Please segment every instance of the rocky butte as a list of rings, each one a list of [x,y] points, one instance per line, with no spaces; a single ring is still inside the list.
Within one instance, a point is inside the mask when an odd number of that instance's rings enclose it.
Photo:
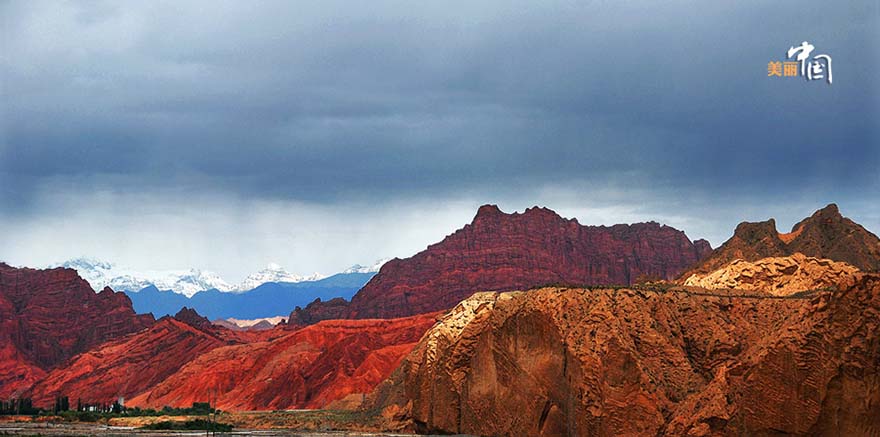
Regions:
[[[522,289],[553,283],[623,285],[647,279],[674,279],[712,251],[706,240],[690,241],[684,232],[654,222],[609,226],[583,226],[574,219],[565,219],[546,208],[529,208],[523,213],[506,214],[493,205],[483,205],[471,223],[411,258],[390,260],[353,298],[349,305],[338,301],[330,303],[316,302],[291,314],[289,323],[294,326],[311,323],[326,318],[383,318],[400,317],[448,309],[476,291],[500,291]]]
[[[461,303],[427,333],[397,371],[372,396],[368,405],[420,432],[486,435],[606,436],[627,435],[878,435],[880,431],[880,296],[880,276],[871,273],[849,288],[794,298],[756,298],[729,291],[692,293],[686,290],[544,288],[530,292],[478,293]]]

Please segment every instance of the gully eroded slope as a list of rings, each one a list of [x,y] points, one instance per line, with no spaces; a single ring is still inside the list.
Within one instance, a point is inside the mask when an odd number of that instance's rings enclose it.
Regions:
[[[191,309],[185,307],[173,317],[163,317],[150,328],[124,338],[110,341],[74,357],[64,365],[52,370],[23,394],[33,398],[35,405],[50,406],[57,396],[64,396],[90,403],[109,403],[121,397],[129,399],[150,389],[165,380],[186,364],[200,356],[219,347],[267,339],[276,334],[271,331],[238,332],[215,326]],[[196,400],[206,401],[207,397]]]
[[[312,408],[320,408],[351,395],[359,396],[369,392],[381,381],[387,378],[421,337],[435,322],[437,314],[426,314],[407,318],[384,320],[335,320],[321,322],[270,341],[217,348],[194,359],[172,375],[142,394],[132,399],[129,404],[149,407],[176,406],[187,406],[196,401],[203,401],[213,394],[218,408],[226,410],[250,410]]]

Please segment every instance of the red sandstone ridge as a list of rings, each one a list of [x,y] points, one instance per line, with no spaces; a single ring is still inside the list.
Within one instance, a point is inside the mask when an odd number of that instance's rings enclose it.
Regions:
[[[198,312],[191,308],[187,307],[184,307],[175,314],[174,318],[180,321],[198,329],[204,330],[213,328],[213,325],[208,318],[201,316]]]
[[[544,289],[522,293],[478,293],[461,303],[427,333],[397,371],[371,395],[366,407],[381,407],[384,416],[401,419],[420,432],[457,433],[480,435],[580,435],[603,436],[630,435],[880,435],[880,298],[880,275],[863,275],[854,286],[833,292],[818,292],[798,298],[756,297],[728,291]]]
[[[583,226],[573,219],[565,219],[546,208],[531,208],[522,213],[505,214],[492,204],[480,207],[472,223],[410,258],[392,260],[385,264],[376,276],[354,296],[347,311],[340,310],[338,301],[330,311],[327,304],[317,303],[290,315],[290,324],[320,321],[327,312],[330,317],[365,318],[399,317],[448,309],[476,291],[525,289],[552,283],[589,284],[630,284],[643,279],[673,279],[712,251],[706,241],[691,242],[683,232],[654,222],[611,226]]]
[[[253,410],[307,408],[320,408],[349,396],[368,393],[381,381],[388,377],[423,334],[435,321],[437,314],[427,314],[412,317],[387,320],[340,320],[324,321],[269,341],[216,348],[191,361],[156,385],[130,400],[127,404],[148,407],[187,406],[196,401],[204,401],[210,393],[215,393],[217,406],[225,410]]]
[[[38,372],[27,379],[34,384],[20,395],[33,398],[35,405],[49,407],[58,395],[90,402],[110,402],[124,396],[129,406],[189,406],[194,402],[207,400],[209,392],[216,393],[217,405],[224,409],[251,410],[322,407],[350,396],[362,396],[387,377],[435,320],[437,314],[428,314],[402,319],[325,321],[294,332],[287,331],[283,328],[253,331],[234,331],[212,324],[192,309],[184,308],[173,317],[164,317],[148,329],[105,343],[78,355],[44,375]]]
[[[696,273],[704,274],[716,270],[737,259],[753,261],[769,257],[783,257],[801,253],[807,256],[845,262],[864,271],[880,271],[880,238],[853,221],[841,215],[836,204],[830,204],[795,225],[790,233],[781,234],[777,231],[774,219],[756,223],[744,222],[738,225],[732,237],[716,250],[697,268],[682,275],[682,280]]]
[[[53,370],[24,394],[32,397],[36,405],[50,406],[57,395],[90,402],[112,402],[121,396],[127,399],[144,392],[159,384],[187,363],[216,348],[271,338],[273,334],[269,331],[245,333],[233,331],[212,325],[208,320],[189,308],[184,308],[173,317],[163,317],[150,328],[124,338],[108,342],[72,358],[68,363]]]
[[[76,357],[68,364],[51,372],[28,391],[37,405],[49,405],[57,395],[90,402],[109,402],[121,396],[127,399],[159,383],[190,360],[225,343],[219,339],[173,318],[168,317],[162,319],[151,328],[128,338],[111,342]]]
[[[139,331],[154,324],[152,315],[136,315],[128,297],[122,293],[115,293],[107,287],[98,294],[71,269],[36,270],[25,268],[16,268],[0,263],[0,325],[4,328],[0,332],[0,396],[9,396],[32,383],[48,370],[71,357],[106,341]]]

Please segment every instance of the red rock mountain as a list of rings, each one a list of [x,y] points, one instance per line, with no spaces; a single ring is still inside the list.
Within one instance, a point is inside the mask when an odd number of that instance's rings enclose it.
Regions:
[[[135,315],[126,296],[107,290],[97,294],[71,270],[31,270],[0,266],[0,396],[24,394],[45,407],[59,394],[88,402],[109,402],[123,395],[130,406],[189,406],[215,392],[219,408],[230,410],[312,408],[356,404],[382,380],[392,377],[371,394],[367,405],[382,408],[386,416],[402,418],[418,430],[498,435],[765,435],[772,434],[877,435],[880,430],[880,337],[880,278],[875,273],[853,275],[849,286],[832,291],[797,292],[785,298],[766,293],[688,288],[615,290],[611,289],[546,288],[527,292],[477,293],[473,291],[524,289],[547,283],[631,283],[643,278],[673,278],[709,252],[708,243],[693,243],[680,231],[653,223],[605,227],[583,226],[543,208],[510,215],[485,205],[470,224],[410,259],[392,261],[349,303],[338,299],[293,312],[290,325],[262,331],[234,331],[214,325],[190,308],[159,320]],[[796,226],[793,234],[780,235],[761,226],[744,225],[710,262],[726,257],[757,256],[775,250],[814,251],[870,266],[877,238],[828,207]],[[810,261],[801,255],[763,267],[789,275],[789,264]],[[436,308],[456,307],[435,326]],[[408,313],[421,315],[389,319],[366,319]],[[813,268],[834,266],[820,259]]]
[[[319,298],[307,306],[305,310],[297,307],[292,311],[285,325],[288,329],[294,330],[323,320],[344,319],[348,317],[350,313],[349,302],[342,298],[335,298],[327,301],[323,301]]]
[[[388,377],[423,334],[436,320],[437,314],[427,314],[407,318],[384,320],[342,320],[324,321],[273,340],[216,348],[190,361],[177,371],[134,398],[128,404],[147,407],[184,406],[207,399],[208,393],[215,393],[217,406],[226,410],[253,410],[307,408],[320,408],[351,395],[360,396],[369,392],[380,382]]]
[[[756,223],[744,222],[738,225],[732,237],[716,250],[697,268],[681,276],[685,279],[694,273],[706,273],[716,270],[734,260],[756,261],[763,258],[788,256],[798,253],[813,257],[845,262],[864,271],[880,271],[880,238],[853,221],[841,215],[836,204],[829,204],[809,217],[794,225],[790,233],[781,234],[777,231],[774,219]]]
[[[192,360],[219,347],[264,340],[272,338],[272,332],[238,332],[215,326],[190,308],[184,308],[173,317],[163,317],[150,328],[123,338],[107,342],[91,350],[75,356],[66,364],[51,371],[24,394],[33,398],[35,405],[49,406],[58,395],[90,402],[112,402],[120,396],[129,399],[150,389],[162,382]]]
[[[174,316],[155,321],[152,317],[135,315],[127,296],[106,289],[98,294],[71,269],[42,270],[18,269],[1,264],[0,271],[0,391],[1,397],[31,397],[37,406],[49,407],[58,395],[89,402],[111,402],[123,396],[129,405],[189,406],[195,401],[207,401],[207,389],[217,390],[218,404],[227,409],[251,409],[321,407],[354,395],[358,399],[387,377],[435,320],[436,314],[391,320],[351,320],[323,322],[292,333],[284,327],[266,330],[233,331],[213,324],[193,310],[185,307]]]
[[[673,279],[712,251],[705,239],[692,243],[684,232],[652,222],[628,225],[600,226],[582,226],[574,219],[565,219],[546,208],[531,208],[522,213],[505,214],[492,204],[480,207],[472,223],[410,258],[392,260],[385,264],[376,276],[354,296],[347,310],[341,309],[339,301],[333,304],[317,303],[290,315],[291,325],[314,322],[325,317],[368,318],[399,317],[448,309],[476,291],[487,290],[498,291],[529,288],[552,283],[587,284],[630,284],[643,279]]]
[[[111,402],[123,396],[127,405],[160,408],[166,406],[184,407],[215,397],[220,408],[230,410],[256,410],[324,407],[351,395],[357,397],[357,403],[380,382],[388,377],[423,334],[436,320],[437,314],[428,314],[402,319],[325,321],[291,333],[282,327],[269,330],[235,331],[208,323],[206,319],[191,309],[185,308],[173,317],[163,317],[150,328],[120,339],[110,341],[72,358],[69,362],[50,371],[21,395],[33,398],[35,405],[49,407],[58,395],[90,402]]]
[[[630,435],[880,435],[880,275],[867,275],[851,288],[796,298],[757,297],[719,291],[543,289],[526,293],[478,293],[458,306],[427,333],[397,371],[371,397],[370,406],[383,408],[384,416],[403,420],[419,431],[484,435],[580,435],[603,436]]]
[[[210,320],[205,317],[201,316],[198,312],[191,308],[187,307],[184,307],[175,314],[174,318],[198,329],[206,330],[214,328],[214,324]]]
[[[152,315],[136,315],[128,297],[122,293],[116,293],[107,288],[97,293],[71,269],[36,270],[25,268],[16,268],[0,263],[0,325],[4,328],[0,332],[0,396],[8,396],[29,385],[43,373],[73,356],[108,340],[124,336],[151,326],[154,322]]]
[[[61,395],[90,402],[109,402],[121,396],[127,399],[146,390],[159,383],[192,359],[225,343],[221,340],[185,323],[167,316],[147,330],[127,338],[110,342],[95,349],[77,356],[68,364],[52,371],[26,393],[32,397],[37,405],[51,405],[52,400]]]

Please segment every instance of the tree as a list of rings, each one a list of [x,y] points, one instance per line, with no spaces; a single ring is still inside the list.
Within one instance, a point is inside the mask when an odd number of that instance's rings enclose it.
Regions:
[[[56,398],[55,404],[53,410],[56,414],[60,412],[69,410],[69,398],[66,396],[61,396]]]

